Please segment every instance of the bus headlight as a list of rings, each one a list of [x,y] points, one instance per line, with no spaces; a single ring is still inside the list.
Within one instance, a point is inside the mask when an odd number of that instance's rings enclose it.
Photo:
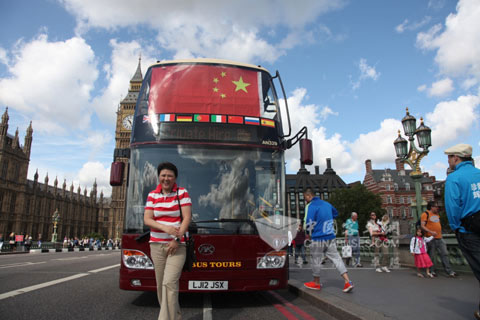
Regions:
[[[257,258],[257,269],[270,269],[283,268],[285,264],[286,258],[286,251],[282,250],[280,251],[272,251],[268,253],[264,256],[260,258]]]
[[[128,268],[135,269],[154,269],[153,264],[149,257],[144,253],[140,251],[136,250],[129,249],[125,249],[123,250],[122,251],[122,257],[124,265]]]

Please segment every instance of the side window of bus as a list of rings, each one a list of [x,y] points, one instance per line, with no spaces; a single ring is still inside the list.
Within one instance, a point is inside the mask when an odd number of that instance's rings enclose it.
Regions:
[[[270,80],[264,75],[262,78],[263,96],[263,100],[264,106],[263,108],[262,117],[273,119],[276,116],[277,112],[277,102],[273,93]]]

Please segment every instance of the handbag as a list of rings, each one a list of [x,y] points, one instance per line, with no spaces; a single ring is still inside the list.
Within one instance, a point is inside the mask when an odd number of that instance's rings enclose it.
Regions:
[[[190,236],[188,231],[184,234],[186,249],[186,257],[184,265],[182,270],[185,271],[191,271],[193,267],[193,264],[197,261],[195,251],[195,245],[194,238]],[[181,221],[183,221],[182,209],[180,204],[178,192],[178,187],[177,189],[177,199],[179,207],[180,213]]]
[[[351,258],[352,256],[352,247],[349,245],[344,245],[342,248],[342,258]]]

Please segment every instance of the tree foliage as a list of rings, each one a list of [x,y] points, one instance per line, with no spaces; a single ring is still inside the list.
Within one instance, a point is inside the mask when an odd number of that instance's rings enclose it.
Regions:
[[[358,212],[358,218],[360,235],[363,236],[366,229],[366,224],[369,219],[369,215],[372,211],[376,213],[379,220],[386,212],[382,207],[382,201],[381,196],[370,191],[362,184],[357,184],[350,188],[342,189],[337,189],[330,195],[329,202],[339,211],[339,216],[337,219],[337,223],[339,227],[343,225],[350,216],[352,212]]]

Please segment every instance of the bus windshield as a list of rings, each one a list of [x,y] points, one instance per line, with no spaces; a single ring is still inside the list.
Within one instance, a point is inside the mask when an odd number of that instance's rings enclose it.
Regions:
[[[283,152],[271,149],[190,145],[151,144],[153,145],[140,145],[131,149],[127,210],[125,222],[125,232],[140,233],[145,231],[143,220],[144,207],[148,193],[156,188],[158,182],[157,169],[158,163],[167,161],[175,164],[179,170],[177,185],[186,188],[192,200],[192,223],[196,228],[198,233],[211,234],[255,234],[255,229],[250,221],[260,218],[275,215],[283,215],[283,205],[284,165]]]

